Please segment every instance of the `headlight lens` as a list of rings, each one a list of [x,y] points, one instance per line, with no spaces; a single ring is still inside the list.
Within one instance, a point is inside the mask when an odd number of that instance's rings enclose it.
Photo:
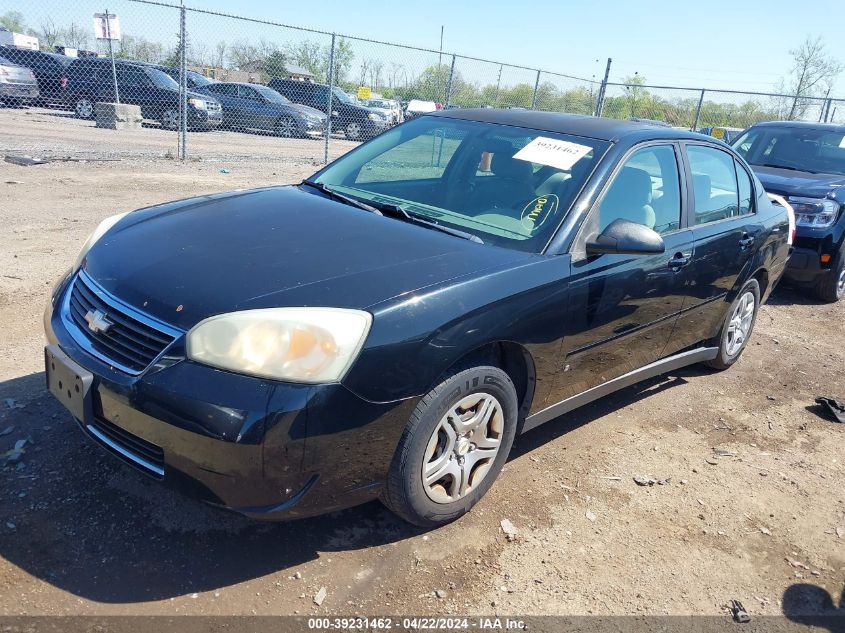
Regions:
[[[102,221],[97,227],[89,236],[84,243],[73,266],[73,270],[77,270],[81,265],[85,257],[94,244],[110,229],[125,216],[129,213],[125,212],[123,213],[111,216]]]
[[[313,384],[339,381],[357,357],[370,329],[372,317],[369,313],[357,310],[313,307],[309,308],[278,308],[251,310],[215,316],[204,320],[190,330],[187,336],[187,356],[192,360],[219,368],[270,379]]]
[[[796,217],[796,225],[811,228],[825,228],[833,225],[836,221],[839,214],[840,206],[836,201],[826,199],[822,199],[801,197],[790,197],[789,200],[795,211]]]
[[[188,104],[196,109],[205,110],[207,109],[207,102],[204,100],[196,98],[188,98]]]

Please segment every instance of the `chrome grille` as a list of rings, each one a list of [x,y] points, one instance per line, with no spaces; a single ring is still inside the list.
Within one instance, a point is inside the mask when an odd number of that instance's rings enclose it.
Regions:
[[[120,370],[130,374],[137,374],[144,370],[182,333],[127,306],[101,288],[83,271],[75,279],[65,302],[64,318],[74,339],[90,353]],[[105,330],[93,331],[89,325],[89,319],[96,314],[102,315],[111,325]]]
[[[95,438],[108,450],[118,457],[147,474],[161,479],[164,475],[164,454],[162,448],[100,417],[95,417],[92,423],[83,428]]]

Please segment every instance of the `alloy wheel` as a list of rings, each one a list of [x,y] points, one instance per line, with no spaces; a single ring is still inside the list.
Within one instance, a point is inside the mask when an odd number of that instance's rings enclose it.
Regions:
[[[357,123],[351,123],[346,127],[345,136],[350,140],[358,140],[361,136],[361,126]]]
[[[295,135],[296,131],[296,126],[295,122],[291,119],[286,117],[279,120],[276,127],[278,135],[284,137],[291,137]]]
[[[737,303],[730,320],[727,332],[726,351],[729,356],[735,356],[743,347],[750,333],[756,305],[756,299],[755,294],[749,291],[744,293]]]
[[[842,297],[845,292],[845,266],[840,273],[837,281],[836,292],[836,297]]]
[[[479,392],[463,397],[442,417],[430,438],[424,454],[421,474],[424,489],[429,499],[440,504],[450,503],[462,498],[474,491],[490,470],[499,451],[504,431],[504,412],[498,399],[489,393]]]
[[[179,128],[179,115],[174,109],[169,109],[164,111],[161,118],[161,126],[166,129],[173,130]]]
[[[75,113],[79,118],[88,119],[92,117],[94,109],[93,103],[89,99],[85,98],[80,98],[82,99],[77,100],[75,107]]]

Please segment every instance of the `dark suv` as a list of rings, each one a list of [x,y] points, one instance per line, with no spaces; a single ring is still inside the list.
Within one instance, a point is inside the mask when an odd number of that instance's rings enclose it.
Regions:
[[[845,295],[845,212],[845,125],[793,122],[766,122],[751,127],[734,142],[733,146],[754,169],[767,191],[786,197],[795,210],[797,227],[794,247],[785,275],[785,280],[812,289],[819,298],[827,302],[836,302]]]
[[[170,76],[151,65],[115,59],[115,66],[120,102],[141,106],[142,116],[146,119],[158,120],[165,129],[177,129],[179,120],[179,85]],[[70,65],[67,74],[66,99],[80,118],[93,119],[95,102],[111,102],[115,100],[111,60],[107,58],[79,58]],[[190,128],[210,128],[219,126],[222,121],[222,108],[218,101],[208,96],[188,91],[187,120]]]
[[[332,127],[334,131],[342,131],[349,140],[362,140],[376,136],[390,127],[390,122],[381,112],[356,103],[338,87],[332,87]],[[273,77],[267,85],[294,103],[305,105],[325,112],[328,101],[329,86],[318,83]]]
[[[37,102],[44,103],[63,103],[65,98],[64,85],[67,69],[74,60],[64,55],[5,46],[0,46],[0,57],[4,57],[15,64],[29,68],[35,76],[38,86],[39,97]]]

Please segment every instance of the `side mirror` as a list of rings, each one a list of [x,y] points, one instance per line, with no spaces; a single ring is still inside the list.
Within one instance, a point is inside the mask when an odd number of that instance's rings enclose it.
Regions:
[[[593,240],[587,242],[586,249],[588,255],[609,254],[659,254],[665,252],[665,245],[661,237],[658,233],[644,225],[621,219],[617,219],[607,226],[604,231]]]

